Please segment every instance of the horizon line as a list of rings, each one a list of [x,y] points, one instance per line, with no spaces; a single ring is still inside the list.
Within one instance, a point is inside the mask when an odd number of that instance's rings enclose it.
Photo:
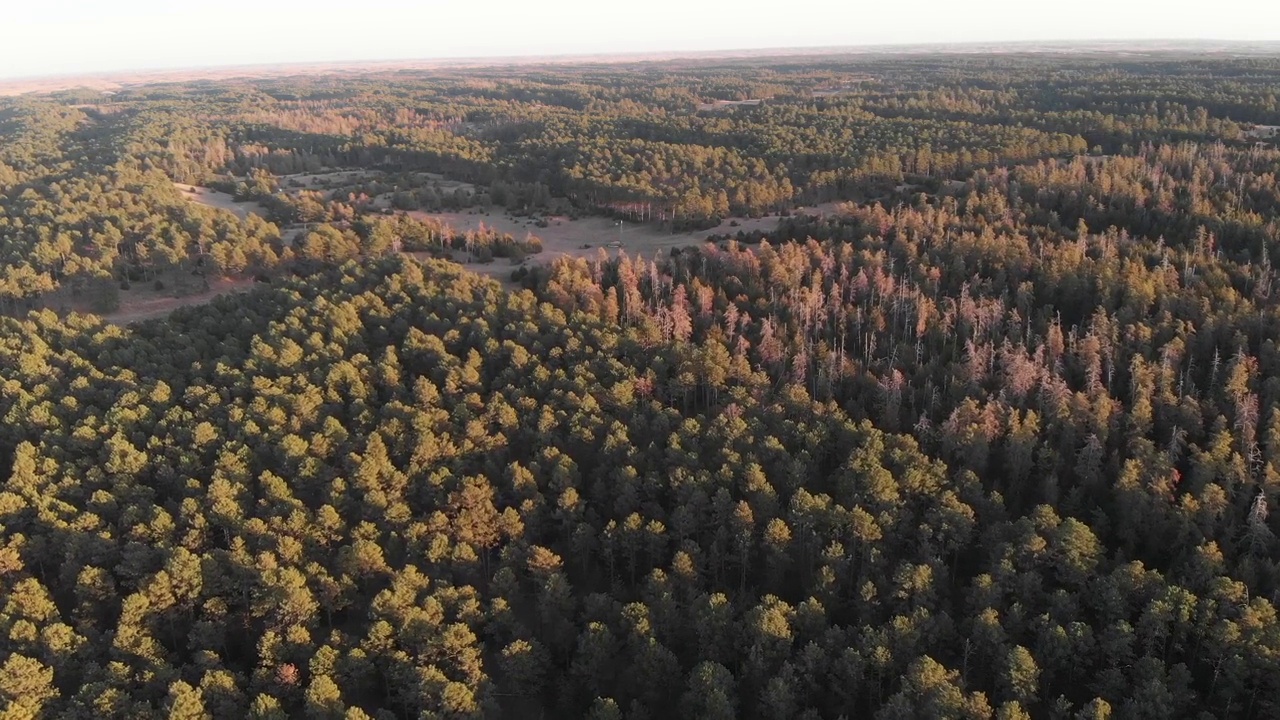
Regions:
[[[201,72],[220,73],[240,71],[286,71],[290,69],[376,70],[377,66],[418,65],[422,68],[402,67],[398,69],[428,69],[441,66],[478,67],[512,64],[617,63],[690,59],[717,59],[785,57],[855,54],[915,54],[931,50],[941,54],[965,54],[988,48],[1005,47],[1025,48],[1027,54],[1047,54],[1072,46],[1126,46],[1138,50],[1151,45],[1220,46],[1223,50],[1234,47],[1251,47],[1260,55],[1280,54],[1280,40],[1255,40],[1171,37],[1167,38],[1134,38],[938,41],[911,43],[895,42],[836,45],[747,47],[700,50],[681,49],[610,52],[573,52],[544,54],[474,55],[349,59],[341,60],[293,60],[278,62],[223,63],[123,68],[111,70],[54,73],[18,76],[0,76],[0,92],[8,85],[84,79],[108,82],[115,78]],[[52,90],[33,90],[23,94],[36,94],[74,89],[79,86],[67,86]],[[131,86],[150,84],[145,82],[131,82]],[[1179,48],[1160,48],[1174,52]],[[165,82],[161,77],[155,83]]]

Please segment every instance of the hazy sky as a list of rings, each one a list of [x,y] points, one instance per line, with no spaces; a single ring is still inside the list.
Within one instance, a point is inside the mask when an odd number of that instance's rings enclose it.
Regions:
[[[1171,38],[1280,40],[1280,0],[769,0],[453,0],[0,0],[0,77],[235,64],[619,52],[1016,40]]]

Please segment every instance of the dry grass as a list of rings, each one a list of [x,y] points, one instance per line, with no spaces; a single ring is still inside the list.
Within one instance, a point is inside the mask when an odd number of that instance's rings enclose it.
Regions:
[[[375,170],[356,169],[358,170],[335,170],[313,173],[301,173],[279,176],[278,180],[281,188],[285,191],[295,194],[302,190],[313,190],[336,189],[362,184],[368,181],[381,179],[386,174],[381,171]]]
[[[702,103],[697,106],[698,111],[710,111],[725,110],[740,107],[752,107],[760,105],[763,101],[762,99],[748,99],[746,100],[733,101],[725,100],[716,100],[709,103]]]
[[[153,282],[136,282],[128,289],[118,289],[118,308],[106,313],[101,312],[93,289],[76,294],[70,287],[65,286],[41,298],[40,306],[59,312],[77,312],[83,314],[97,314],[109,323],[122,325],[165,316],[180,307],[204,304],[221,295],[244,291],[253,285],[252,279],[234,279],[224,278],[210,279],[207,286],[202,279],[180,270],[173,270],[160,274],[163,289],[156,289]]]
[[[104,320],[112,324],[125,325],[146,320],[168,316],[174,310],[182,307],[205,304],[222,295],[247,291],[255,282],[251,279],[228,279],[224,278],[211,281],[207,290],[175,298],[171,293],[140,288],[121,292],[121,300],[119,310],[103,315]]]
[[[532,219],[511,216],[501,208],[432,213],[417,211],[408,213],[411,217],[440,221],[460,232],[486,227],[522,240],[532,233],[542,241],[543,252],[527,258],[525,264],[548,264],[559,258],[596,258],[602,249],[610,256],[622,250],[630,255],[651,258],[672,248],[702,245],[710,235],[732,235],[738,232],[773,231],[778,227],[780,217],[732,218],[709,230],[670,233],[655,225],[617,221],[600,217],[572,220],[564,216],[546,216],[548,227],[540,229]],[[202,303],[229,292],[242,290],[252,283],[246,280],[222,280],[207,291],[179,298],[157,294],[148,298],[144,289],[122,292],[120,310],[107,316],[108,321],[122,324],[166,315],[177,307]],[[206,188],[178,185],[185,195],[194,202],[231,211],[242,217],[252,212],[266,216],[260,204],[235,202],[230,195]],[[458,264],[471,271],[497,279],[508,287],[514,287],[509,275],[518,267],[503,257],[488,263],[469,262],[464,256]],[[355,183],[364,181],[357,170],[287,176],[311,187],[332,179]],[[828,203],[797,211],[812,214],[834,213],[842,203]],[[303,229],[289,228],[283,234],[287,242]],[[432,179],[458,186],[472,187],[424,173]]]
[[[435,173],[424,173],[416,173],[419,178],[424,179],[437,186],[442,190],[451,192],[458,189],[462,189],[472,193],[476,192],[476,188],[474,184],[445,178],[445,176]]]
[[[509,234],[520,240],[532,233],[543,241],[543,253],[527,258],[526,263],[548,264],[558,258],[595,258],[603,247],[610,255],[620,250],[634,256],[652,257],[671,248],[702,245],[710,235],[734,234],[738,232],[773,231],[778,227],[779,217],[773,216],[755,219],[743,218],[730,219],[709,230],[669,233],[654,225],[624,222],[620,225],[613,219],[595,217],[573,220],[560,216],[547,216],[548,228],[538,228],[532,221],[507,215],[501,209],[491,208],[488,215],[478,210],[442,213],[411,212],[411,216],[443,222],[458,231],[478,230],[482,225],[495,231]],[[516,267],[503,258],[490,263],[460,263],[469,270],[503,279]],[[799,211],[812,214],[835,213],[840,203],[828,203]]]
[[[176,183],[174,184],[188,200],[205,206],[229,211],[244,219],[250,214],[256,214],[265,219],[267,215],[266,209],[260,204],[256,202],[243,202],[237,201],[229,194],[208,188]]]

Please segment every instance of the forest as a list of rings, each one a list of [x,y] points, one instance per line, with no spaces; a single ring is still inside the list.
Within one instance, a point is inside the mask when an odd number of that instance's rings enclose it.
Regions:
[[[1280,145],[1280,57],[868,55],[537,65],[139,85],[109,96],[86,90],[0,99],[0,710],[3,718],[399,720],[413,718],[587,718],[591,720],[1206,719],[1280,717],[1280,328]],[[647,254],[598,246],[589,257],[547,257],[536,238],[452,229],[428,214],[448,207],[627,218],[675,232],[770,214],[779,224]],[[130,325],[103,318],[139,285],[205,284],[211,278],[255,279],[251,289]],[[263,210],[243,215],[189,201],[175,183],[220,189]],[[479,276],[451,260],[534,256],[508,278]]]

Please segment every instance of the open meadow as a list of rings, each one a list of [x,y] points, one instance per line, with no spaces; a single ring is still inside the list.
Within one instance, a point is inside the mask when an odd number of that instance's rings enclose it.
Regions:
[[[606,256],[615,256],[620,252],[647,258],[671,249],[701,245],[711,235],[730,235],[740,232],[770,232],[778,227],[779,216],[729,218],[706,230],[671,232],[654,223],[641,223],[595,216],[573,219],[567,216],[547,215],[534,218],[514,215],[499,206],[445,212],[405,211],[412,218],[441,222],[459,232],[475,231],[484,228],[510,235],[520,241],[531,234],[542,240],[543,252],[525,257],[524,264],[549,264],[559,258],[597,258],[603,249]],[[377,178],[377,174],[348,171],[336,171],[285,176],[280,179],[287,192],[309,189],[332,189]],[[267,212],[261,204],[250,201],[235,201],[230,195],[209,188],[178,184],[185,197],[198,204],[232,212],[242,218],[252,213],[267,218]],[[465,253],[454,253],[454,262],[469,270],[493,277],[511,287],[510,276],[516,266],[501,257],[484,263],[470,261]],[[122,301],[122,312],[112,313],[111,318],[133,318],[154,316],[133,311],[134,304],[141,301],[129,294]],[[795,214],[832,214],[841,203],[833,202],[815,206],[796,208]],[[437,174],[423,173],[431,182],[474,191],[474,185],[448,180]],[[290,239],[305,229],[287,229],[283,234]],[[185,302],[175,301],[174,307],[200,301],[184,298]],[[206,299],[218,296],[217,290],[199,295]],[[544,221],[547,227],[539,227],[539,220]]]

